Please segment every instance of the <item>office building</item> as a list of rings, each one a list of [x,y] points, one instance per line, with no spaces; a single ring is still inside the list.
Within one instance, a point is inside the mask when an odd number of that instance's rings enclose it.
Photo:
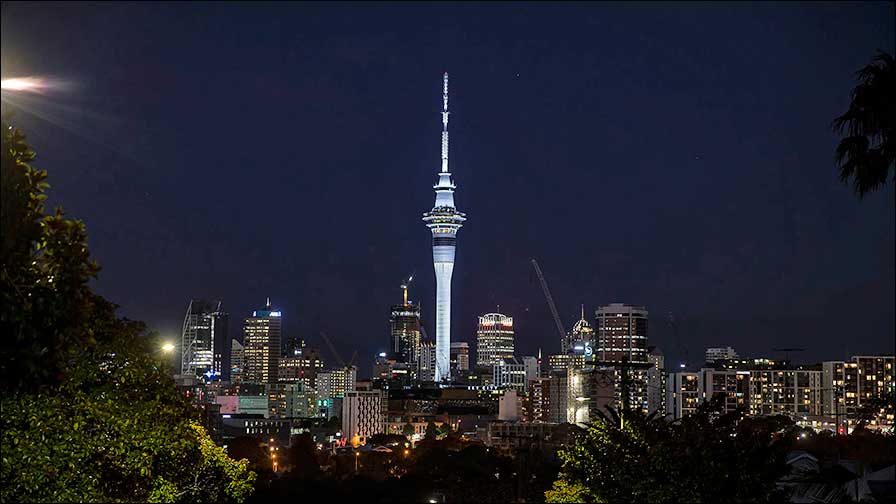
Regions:
[[[316,386],[316,377],[319,372],[323,371],[324,367],[324,362],[322,356],[315,350],[303,347],[298,349],[294,349],[291,355],[280,358],[278,366],[278,374],[280,382],[298,382],[303,384],[307,388],[312,388]]]
[[[477,366],[494,366],[506,359],[514,359],[514,341],[513,318],[499,313],[490,313],[479,317],[477,333]]]
[[[497,364],[493,366],[493,383],[496,387],[513,389],[523,393],[525,392],[528,384],[525,365],[516,358],[502,360]]]
[[[421,340],[420,307],[408,300],[408,288],[409,280],[401,285],[403,296],[403,303],[391,306],[390,315],[391,352],[399,362],[416,363],[418,359]]]
[[[647,349],[648,327],[648,312],[646,308],[619,303],[613,303],[606,306],[599,307],[596,311],[597,355],[602,364],[618,363],[648,364]]]
[[[531,380],[537,379],[541,375],[540,370],[539,359],[534,356],[524,356],[521,360],[524,367],[526,380],[527,385]]]
[[[230,381],[234,384],[240,384],[242,381],[244,366],[244,347],[238,340],[234,339],[231,341],[230,376]]]
[[[243,330],[244,362],[243,382],[263,384],[268,383],[276,383],[279,379],[279,362],[281,351],[282,316],[281,312],[271,307],[269,298],[264,309],[253,311],[250,317],[245,318]]]
[[[470,368],[469,353],[470,355],[469,344],[465,342],[452,342],[450,349],[450,360],[452,371],[452,376],[454,371],[468,371]]]
[[[331,399],[342,398],[347,391],[355,390],[357,379],[357,369],[354,365],[320,372],[317,374],[316,385],[319,398],[324,399]]]
[[[181,375],[202,376],[207,380],[222,379],[226,381],[230,381],[230,339],[228,335],[228,315],[221,310],[221,301],[190,300],[183,324],[181,339]]]
[[[431,211],[424,214],[423,220],[432,233],[433,260],[436,280],[436,360],[435,381],[445,381],[450,379],[451,306],[451,283],[455,259],[456,235],[466,219],[465,215],[456,209],[454,199],[454,191],[456,187],[451,178],[448,162],[448,75],[446,71],[443,82],[443,92],[441,164],[438,182],[434,187],[436,195],[434,206]]]
[[[577,343],[583,346],[593,347],[595,335],[594,329],[585,317],[584,305],[581,306],[581,318],[575,324],[572,329],[561,343],[561,354],[570,353]]]
[[[436,369],[437,367],[437,343],[430,341],[426,341],[421,343],[418,360],[417,375],[418,379],[423,382],[431,382],[436,381],[437,375]]]

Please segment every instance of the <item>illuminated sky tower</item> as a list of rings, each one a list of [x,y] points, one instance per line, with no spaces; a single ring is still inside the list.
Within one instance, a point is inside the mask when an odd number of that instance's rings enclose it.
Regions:
[[[435,186],[435,204],[432,210],[424,214],[423,220],[432,233],[433,239],[432,245],[434,266],[436,281],[436,363],[435,382],[450,380],[450,347],[451,299],[451,282],[455,257],[456,233],[466,219],[464,214],[456,210],[453,195],[456,187],[451,180],[448,164],[448,75],[446,71],[443,80],[443,93],[441,166],[438,182]]]

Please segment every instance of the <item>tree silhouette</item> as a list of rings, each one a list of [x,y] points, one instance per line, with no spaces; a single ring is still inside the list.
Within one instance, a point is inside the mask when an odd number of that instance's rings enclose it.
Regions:
[[[859,83],[851,92],[851,102],[846,113],[834,119],[833,128],[835,132],[844,136],[838,144],[835,157],[840,169],[840,178],[845,184],[851,180],[856,194],[861,198],[867,194],[884,186],[890,173],[895,177],[896,141],[894,134],[894,123],[896,119],[896,69],[893,56],[881,50],[872,62],[856,73]]]

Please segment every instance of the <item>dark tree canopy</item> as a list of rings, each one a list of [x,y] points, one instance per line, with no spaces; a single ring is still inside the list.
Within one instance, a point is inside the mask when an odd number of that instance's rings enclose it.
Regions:
[[[674,422],[646,416],[639,412],[629,412],[597,421],[571,445],[558,452],[563,463],[559,479],[545,496],[549,502],[750,502],[775,500],[780,497],[774,482],[788,471],[784,459],[784,446],[777,435],[792,424],[776,419],[744,419],[742,412],[719,414],[721,404],[714,402],[703,405],[697,413]]]
[[[893,56],[880,51],[872,62],[857,72],[859,83],[852,92],[848,111],[835,119],[833,125],[835,132],[845,136],[841,139],[836,150],[836,159],[840,169],[841,180],[847,184],[851,179],[856,194],[860,197],[883,187],[889,177],[892,181],[896,176],[896,139],[893,132],[896,121],[896,67]]]

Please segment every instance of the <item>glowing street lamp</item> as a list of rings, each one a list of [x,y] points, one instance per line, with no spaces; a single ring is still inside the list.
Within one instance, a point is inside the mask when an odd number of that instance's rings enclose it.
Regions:
[[[175,349],[175,344],[169,341],[164,343],[161,347],[161,351],[164,353],[168,354],[172,353]]]

